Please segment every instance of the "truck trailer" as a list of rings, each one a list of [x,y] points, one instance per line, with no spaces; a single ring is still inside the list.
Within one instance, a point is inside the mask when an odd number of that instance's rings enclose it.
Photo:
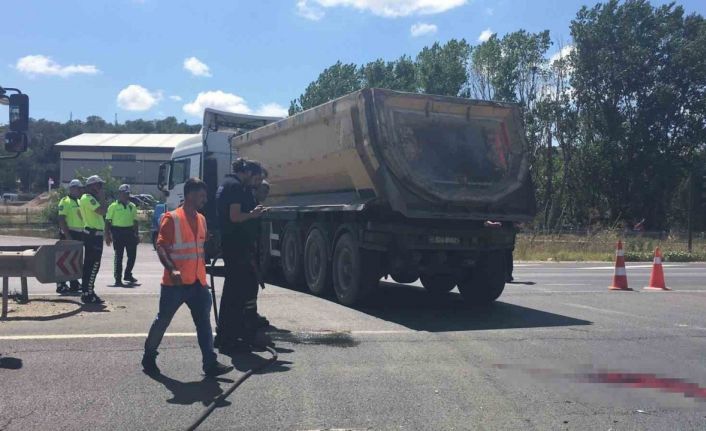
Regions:
[[[168,194],[167,209],[174,209],[183,197],[183,182],[191,176],[201,177],[209,186],[209,203],[205,210],[210,232],[217,234],[215,191],[237,157],[260,161],[269,171],[270,194],[265,204],[270,209],[260,220],[259,262],[262,273],[278,271],[289,285],[305,285],[312,294],[323,295],[332,289],[341,304],[352,305],[364,300],[385,276],[406,284],[419,280],[426,290],[435,295],[447,293],[457,286],[466,302],[485,305],[497,299],[504,289],[508,254],[513,250],[515,239],[514,223],[531,220],[535,212],[534,192],[529,173],[529,155],[518,105],[375,89],[364,89],[283,119],[236,114],[206,109],[201,136],[176,147],[170,162],[160,169],[160,185]],[[218,240],[208,247],[211,258],[218,253]]]

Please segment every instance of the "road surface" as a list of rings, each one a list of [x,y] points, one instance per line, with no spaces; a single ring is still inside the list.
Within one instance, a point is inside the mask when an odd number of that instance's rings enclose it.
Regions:
[[[307,430],[330,429],[374,430],[559,429],[647,430],[706,429],[706,264],[665,264],[666,279],[673,292],[641,292],[641,287],[647,284],[650,268],[648,264],[628,264],[628,279],[635,292],[608,292],[613,266],[605,263],[517,263],[516,280],[492,308],[476,309],[465,306],[456,290],[444,298],[431,298],[416,283],[409,286],[383,282],[369,305],[356,309],[344,307],[329,299],[269,284],[261,294],[258,306],[276,328],[271,331],[279,352],[279,363],[246,382],[200,426],[204,430]],[[108,301],[105,308],[80,306],[78,298],[53,296],[53,286],[30,283],[33,305],[45,305],[46,314],[32,317],[15,316],[0,325],[0,430],[30,430],[116,429],[121,430],[184,429],[210,401],[227,389],[234,379],[263,359],[254,353],[220,358],[238,369],[220,379],[205,379],[200,372],[200,356],[188,310],[180,309],[165,338],[158,361],[164,375],[156,379],[145,376],[139,366],[145,334],[156,311],[161,268],[149,246],[140,246],[135,274],[143,284],[133,289],[106,287],[112,283],[112,252],[107,248],[96,291]],[[31,240],[0,237],[3,244]]]

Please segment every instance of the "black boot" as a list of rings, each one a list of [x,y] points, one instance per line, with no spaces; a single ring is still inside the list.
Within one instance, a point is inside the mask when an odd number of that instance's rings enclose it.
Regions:
[[[81,301],[85,304],[102,304],[106,301],[103,300],[99,297],[92,291],[87,291],[89,292],[84,292],[81,297]]]

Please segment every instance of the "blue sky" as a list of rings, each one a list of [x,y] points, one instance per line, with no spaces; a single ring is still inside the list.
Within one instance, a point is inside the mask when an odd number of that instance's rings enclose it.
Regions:
[[[0,85],[20,88],[31,96],[31,117],[62,121],[98,114],[110,122],[117,112],[119,122],[135,118],[154,119],[170,115],[198,124],[204,106],[270,115],[280,114],[324,68],[339,60],[358,64],[379,58],[394,59],[403,54],[415,55],[423,46],[453,38],[464,38],[475,44],[484,31],[502,34],[522,28],[531,31],[550,29],[553,41],[570,44],[569,23],[584,2],[568,0],[324,0],[192,1],[188,0],[25,0],[12,2],[11,10],[6,10],[0,30]],[[680,2],[688,12],[706,13],[706,0],[687,0]],[[3,108],[0,114],[5,119],[7,109]]]

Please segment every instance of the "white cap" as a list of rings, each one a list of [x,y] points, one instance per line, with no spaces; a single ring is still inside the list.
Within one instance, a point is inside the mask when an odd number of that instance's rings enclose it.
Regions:
[[[69,185],[70,189],[72,187],[83,187],[83,185],[79,179],[74,179],[70,181]]]
[[[125,192],[130,193],[130,185],[126,184],[123,184],[119,186],[118,191],[121,192]]]
[[[85,185],[86,183],[86,186],[97,183],[105,183],[105,181],[97,175],[94,175],[87,178]]]

